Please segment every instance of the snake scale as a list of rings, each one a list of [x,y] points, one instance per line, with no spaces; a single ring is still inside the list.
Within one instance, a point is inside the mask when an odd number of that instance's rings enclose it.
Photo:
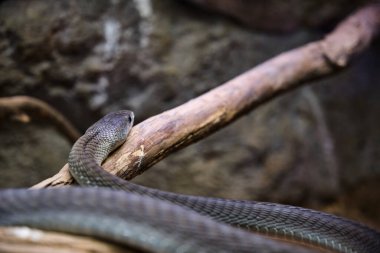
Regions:
[[[243,228],[272,236],[303,243],[338,252],[380,253],[380,232],[359,223],[329,214],[299,207],[264,202],[232,200],[184,195],[162,191],[138,185],[114,176],[102,169],[101,163],[110,153],[124,142],[133,124],[134,114],[130,111],[124,110],[108,114],[89,128],[86,132],[74,145],[70,153],[68,161],[71,173],[77,182],[84,187],[70,187],[66,188],[29,190],[25,189],[8,189],[0,191],[0,226],[10,226],[23,225],[43,229],[88,235],[110,240],[147,252],[265,252],[311,252],[311,250],[282,242],[275,241],[239,228]]]

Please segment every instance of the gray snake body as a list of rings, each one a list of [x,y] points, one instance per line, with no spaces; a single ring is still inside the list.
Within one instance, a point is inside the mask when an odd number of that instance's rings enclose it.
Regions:
[[[349,252],[372,253],[380,252],[380,233],[361,224],[328,214],[307,209],[279,204],[190,196],[166,192],[137,185],[114,176],[103,170],[100,165],[110,152],[123,143],[133,123],[133,113],[129,111],[122,111],[109,114],[90,127],[82,137],[75,143],[69,157],[70,172],[81,185],[107,187],[114,190],[102,188],[80,188],[29,190],[0,190],[0,225],[26,225],[39,228],[90,235],[112,240],[134,247],[152,252],[293,252],[294,247],[279,242],[274,243],[254,234],[222,223],[226,223],[273,236],[280,237],[311,244],[339,252]]]

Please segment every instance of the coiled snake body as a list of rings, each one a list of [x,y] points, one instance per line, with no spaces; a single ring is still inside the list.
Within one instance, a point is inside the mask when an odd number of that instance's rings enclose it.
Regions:
[[[81,185],[99,187],[74,187],[58,189],[27,190],[23,189],[0,190],[0,226],[25,225],[42,229],[68,232],[94,236],[111,240],[150,252],[294,252],[294,246],[279,242],[274,242],[246,231],[224,224],[226,223],[274,236],[311,244],[339,252],[380,253],[380,233],[361,224],[328,214],[307,209],[279,204],[200,197],[177,194],[144,187],[121,179],[106,172],[100,165],[110,152],[124,142],[133,124],[133,113],[129,111],[119,111],[107,115],[90,127],[82,137],[75,143],[69,156],[70,172]],[[298,248],[298,252],[309,252],[309,250]]]

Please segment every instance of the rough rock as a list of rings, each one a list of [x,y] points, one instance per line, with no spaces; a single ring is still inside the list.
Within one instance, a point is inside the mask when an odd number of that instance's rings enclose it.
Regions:
[[[5,188],[28,187],[39,182],[43,179],[54,175],[66,162],[71,145],[66,136],[60,132],[54,127],[49,124],[51,122],[44,122],[36,118],[35,119],[21,120],[16,117],[11,116],[9,117],[2,117],[0,121],[0,154],[0,188]]]
[[[307,1],[299,0],[286,1],[268,0],[251,1],[249,0],[186,0],[204,8],[210,10],[229,16],[247,26],[257,29],[262,29],[267,31],[284,32],[288,32],[307,27],[318,28],[331,27],[331,24],[347,15],[359,6],[369,2],[368,0],[352,0],[348,5],[346,0],[311,0]]]

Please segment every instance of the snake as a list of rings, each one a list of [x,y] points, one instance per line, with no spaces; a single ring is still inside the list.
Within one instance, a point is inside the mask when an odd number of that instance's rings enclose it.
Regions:
[[[376,230],[353,220],[314,210],[300,207],[274,203],[245,200],[236,200],[187,195],[164,191],[136,184],[118,177],[104,170],[101,165],[107,156],[125,142],[134,122],[134,113],[128,109],[109,113],[87,129],[84,135],[77,140],[69,154],[68,161],[70,172],[81,187],[71,187],[40,189],[5,189],[0,191],[0,226],[27,226],[35,228],[90,236],[115,242],[145,252],[166,252],[170,253],[205,252],[314,252],[314,249],[306,248],[269,238],[278,238],[336,252],[351,253],[380,253],[380,233]]]

